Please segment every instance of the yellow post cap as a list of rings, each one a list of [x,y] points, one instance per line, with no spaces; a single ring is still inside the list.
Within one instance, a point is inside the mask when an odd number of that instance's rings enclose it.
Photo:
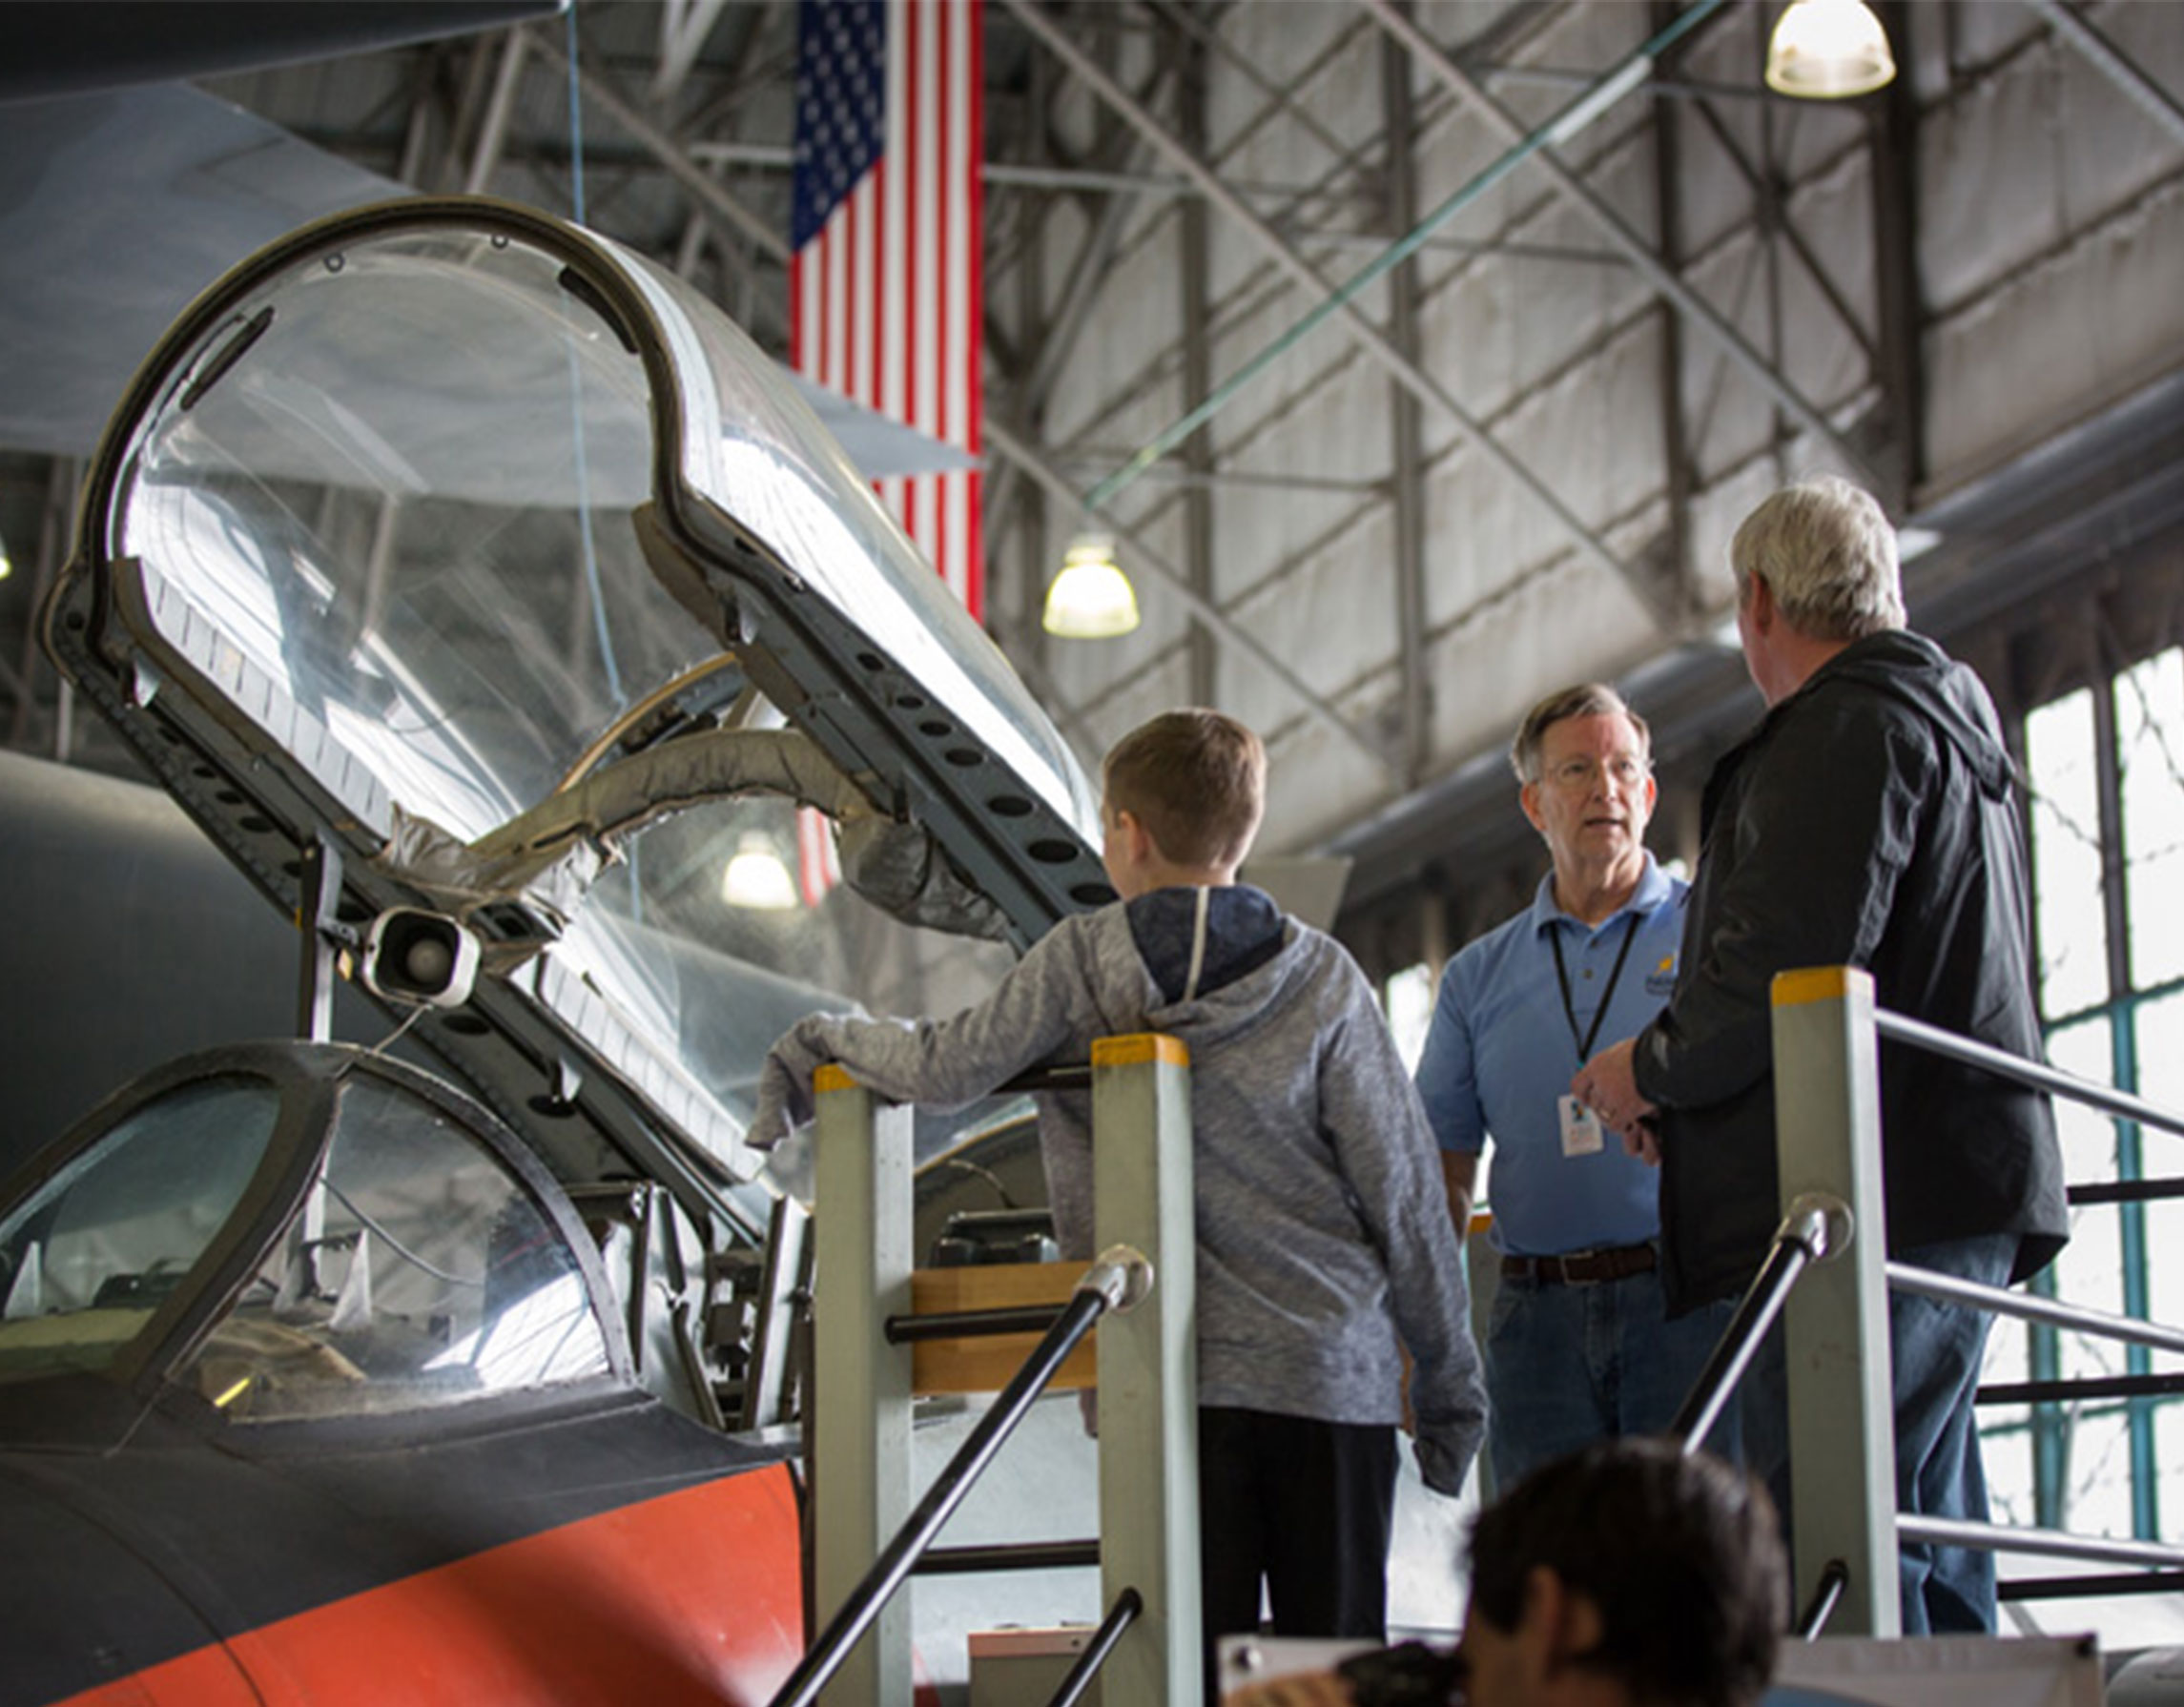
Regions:
[[[1091,1049],[1091,1061],[1094,1068],[1126,1066],[1157,1061],[1183,1067],[1189,1066],[1188,1049],[1180,1039],[1164,1034],[1143,1033],[1095,1039]]]
[[[1836,966],[1789,970],[1776,975],[1771,985],[1771,1004],[1776,1007],[1794,1006],[1833,999],[1843,999],[1861,990],[1870,994],[1871,975],[1859,967]]]

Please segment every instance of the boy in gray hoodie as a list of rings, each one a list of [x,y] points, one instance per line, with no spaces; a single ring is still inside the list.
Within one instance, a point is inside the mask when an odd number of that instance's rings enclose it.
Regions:
[[[1216,711],[1187,709],[1156,717],[1117,743],[1102,765],[1102,860],[1120,901],[1058,923],[982,1002],[947,1019],[908,1022],[812,1016],[777,1040],[765,1065],[750,1141],[764,1148],[811,1117],[813,1072],[832,1060],[881,1097],[934,1105],[967,1103],[1034,1066],[1085,1061],[1094,1039],[1153,1030],[1178,1037],[1190,1050],[1196,1208],[1203,1605],[1207,1638],[1258,1629],[1263,1584],[1279,1635],[1385,1637],[1386,1570],[1404,1404],[1402,1348],[1409,1348],[1416,1460],[1429,1488],[1454,1497],[1482,1440],[1486,1405],[1462,1263],[1447,1218],[1434,1141],[1370,989],[1345,949],[1234,878],[1263,814],[1266,754],[1254,732]],[[1092,1256],[1090,1098],[1080,1092],[1040,1096],[1042,1156],[1061,1250],[1071,1260]]]

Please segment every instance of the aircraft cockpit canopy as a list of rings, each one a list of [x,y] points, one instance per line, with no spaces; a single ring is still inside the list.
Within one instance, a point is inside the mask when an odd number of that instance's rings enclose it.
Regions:
[[[202,296],[151,356],[116,414],[88,480],[76,554],[46,611],[54,658],[283,912],[311,915],[304,854],[319,847],[340,862],[337,926],[403,906],[446,914],[479,939],[485,975],[468,1004],[428,1017],[423,1038],[442,1053],[479,1052],[470,1078],[519,1121],[664,1125],[690,1166],[727,1184],[756,1169],[739,1140],[763,1046],[795,1017],[825,1006],[920,1012],[978,994],[1059,915],[1103,899],[1094,794],[1066,743],[771,360],[681,280],[608,241],[527,209],[474,198],[413,198],[321,220],[248,260]]]
[[[48,1161],[46,1174],[0,1210],[0,1388],[63,1374],[101,1374],[150,1394],[178,1388],[201,1403],[196,1413],[232,1424],[403,1414],[623,1374],[629,1368],[590,1239],[535,1162],[478,1109],[415,1071],[340,1045],[242,1045],[165,1069],[118,1109],[91,1119]]]

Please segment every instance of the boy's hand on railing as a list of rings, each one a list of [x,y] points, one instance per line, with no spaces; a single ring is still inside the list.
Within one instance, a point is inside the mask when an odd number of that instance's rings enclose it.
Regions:
[[[743,1141],[752,1148],[763,1151],[773,1149],[796,1128],[811,1123],[815,1115],[813,1079],[816,1069],[834,1058],[821,1039],[825,1016],[810,1016],[795,1024],[773,1044],[759,1071],[756,1105]]]

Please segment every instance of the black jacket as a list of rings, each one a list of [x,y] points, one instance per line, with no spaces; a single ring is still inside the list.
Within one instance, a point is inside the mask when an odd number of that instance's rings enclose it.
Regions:
[[[1663,1283],[1672,1314],[1738,1291],[1750,1281],[1780,1221],[1770,1057],[1770,980],[1781,970],[1849,964],[1871,972],[1878,1004],[2035,1059],[2041,1057],[2029,953],[2026,861],[2012,768],[1991,703],[1975,674],[1922,636],[1896,630],[1858,641],[1829,660],[1717,766],[1703,797],[1702,842],[1676,986],[1666,1010],[1638,1038],[1634,1063],[1638,1089],[1661,1108]],[[2047,1097],[1984,1072],[1891,1042],[1880,1052],[1885,1209],[1890,1250],[1994,1232],[2022,1234],[2014,1279],[2044,1266],[2068,1237],[2060,1156]]]

